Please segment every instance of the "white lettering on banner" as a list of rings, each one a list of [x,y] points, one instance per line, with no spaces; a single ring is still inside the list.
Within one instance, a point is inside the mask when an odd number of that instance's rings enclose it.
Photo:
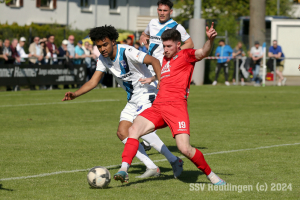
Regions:
[[[73,76],[59,76],[58,79],[55,80],[58,82],[71,81],[75,81],[75,77]]]
[[[14,69],[12,68],[0,68],[0,77],[12,77]]]
[[[36,77],[37,75],[38,68],[24,68],[20,69],[20,67],[15,67],[14,76],[15,77]]]

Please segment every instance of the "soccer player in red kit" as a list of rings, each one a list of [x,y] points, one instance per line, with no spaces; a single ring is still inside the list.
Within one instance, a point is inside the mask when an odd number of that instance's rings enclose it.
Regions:
[[[190,145],[190,124],[187,106],[187,101],[190,85],[195,63],[208,56],[212,50],[213,42],[217,35],[217,33],[214,28],[213,22],[210,28],[206,27],[206,33],[209,39],[204,45],[202,49],[187,49],[181,50],[181,37],[180,32],[174,29],[169,29],[164,32],[161,37],[164,48],[164,57],[161,72],[160,88],[155,101],[152,106],[140,114],[134,121],[132,125],[129,129],[129,136],[122,155],[122,165],[118,173],[114,175],[114,180],[119,180],[123,183],[129,180],[127,171],[138,149],[139,143],[138,138],[159,128],[160,129],[169,126],[176,141],[177,146],[180,151],[195,164],[197,168],[203,171],[212,184],[217,185],[224,185],[227,183],[221,179],[214,173],[206,162],[203,155],[198,149],[194,148]]]

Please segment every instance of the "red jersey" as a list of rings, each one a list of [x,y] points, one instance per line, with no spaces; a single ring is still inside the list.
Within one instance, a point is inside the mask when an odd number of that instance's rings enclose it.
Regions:
[[[164,56],[162,65],[161,74],[160,88],[155,101],[156,103],[170,101],[176,101],[187,100],[189,93],[190,86],[192,75],[194,70],[195,62],[199,61],[195,58],[195,49],[185,49],[180,51],[173,57],[168,59]]]

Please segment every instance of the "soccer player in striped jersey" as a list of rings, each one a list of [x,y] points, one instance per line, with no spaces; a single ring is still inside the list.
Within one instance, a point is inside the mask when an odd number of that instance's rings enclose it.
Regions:
[[[153,57],[128,45],[119,44],[115,43],[119,36],[117,30],[111,26],[101,26],[90,30],[90,38],[97,46],[101,54],[98,59],[96,71],[90,81],[84,84],[80,89],[73,93],[71,92],[66,93],[63,101],[72,100],[86,93],[95,88],[103,76],[105,72],[109,71],[113,74],[120,85],[127,93],[127,104],[121,113],[119,126],[117,132],[119,139],[125,144],[128,137],[128,130],[136,116],[151,106],[156,97],[158,90],[160,78],[160,72],[161,66],[159,61]],[[146,141],[154,148],[165,156],[172,166],[175,178],[179,176],[183,169],[183,164],[182,160],[172,154],[156,134],[155,131],[141,138]],[[136,157],[142,161],[147,167],[146,172],[137,178],[145,178],[160,175],[160,170],[147,155],[142,145],[140,143]],[[147,67],[146,64],[153,66],[156,76],[154,76]]]

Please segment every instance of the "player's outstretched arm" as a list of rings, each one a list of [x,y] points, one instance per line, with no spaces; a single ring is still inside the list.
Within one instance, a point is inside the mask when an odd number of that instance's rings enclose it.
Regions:
[[[211,26],[209,29],[207,25],[206,28],[206,33],[208,38],[209,38],[204,45],[203,48],[196,50],[195,55],[195,57],[199,60],[201,60],[209,55],[212,49],[214,40],[216,38],[217,34],[216,30],[214,28],[214,22],[212,22]]]
[[[79,89],[75,92],[67,92],[62,100],[63,101],[72,100],[88,92],[97,86],[100,81],[104,75],[104,73],[100,71],[96,71],[91,79],[87,82]]]
[[[144,59],[144,64],[152,65],[153,68],[156,74],[156,78],[158,81],[157,89],[159,89],[159,87],[161,76],[161,66],[159,60],[158,60],[155,58],[149,55],[146,55]]]
[[[300,63],[298,68],[299,70],[300,72]]]

